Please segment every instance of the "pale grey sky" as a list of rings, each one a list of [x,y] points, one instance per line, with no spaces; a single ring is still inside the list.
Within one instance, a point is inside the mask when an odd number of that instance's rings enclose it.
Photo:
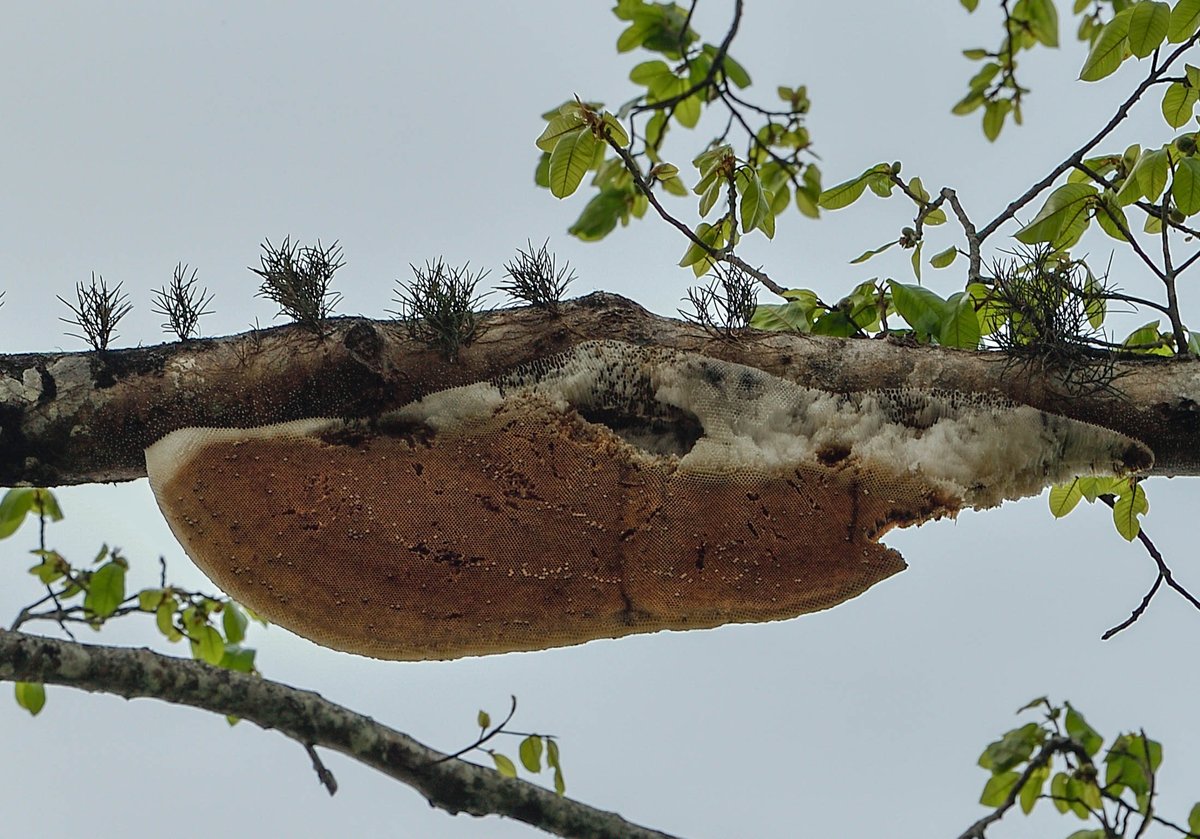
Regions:
[[[606,1],[514,3],[10,3],[0,35],[3,188],[0,192],[0,351],[83,349],[58,320],[75,283],[98,271],[130,292],[136,308],[121,326],[120,347],[164,340],[148,297],[183,259],[217,295],[204,334],[228,334],[273,318],[248,269],[263,238],[341,239],[348,264],[338,276],[343,312],[382,316],[408,264],[439,256],[494,270],[526,239],[545,240],[578,268],[577,294],[600,288],[626,294],[659,313],[672,315],[692,276],[673,266],[685,247],[677,233],[650,219],[588,246],[564,234],[586,198],[558,202],[531,183],[540,113],[574,94],[615,104],[633,93],[625,75],[641,56],[614,54],[619,27]],[[320,692],[448,751],[470,742],[477,708],[502,713],[512,693],[521,698],[516,727],[559,735],[569,795],[687,837],[952,837],[985,811],[975,803],[986,777],[973,765],[984,744],[1016,723],[1012,711],[1037,694],[1071,699],[1104,734],[1141,726],[1167,745],[1160,785],[1167,814],[1185,818],[1200,784],[1194,702],[1200,679],[1190,660],[1200,616],[1166,594],[1134,630],[1102,643],[1101,631],[1127,615],[1154,577],[1149,559],[1114,534],[1104,509],[1087,508],[1055,523],[1041,498],[889,535],[911,568],[833,611],[775,624],[636,637],[557,650],[442,663],[381,663],[321,649],[278,628],[251,633],[264,675]],[[332,754],[326,758],[342,787],[332,800],[319,787],[302,749],[278,735],[185,709],[51,689],[45,712],[31,720],[6,691],[0,698],[0,811],[5,835],[196,836],[243,831],[282,836],[533,836],[526,826],[442,815],[410,790]],[[931,188],[954,185],[978,220],[985,220],[1093,132],[1140,73],[1130,68],[1097,85],[1070,84],[1084,55],[1065,28],[1061,55],[1032,56],[1021,64],[1034,88],[1023,127],[987,145],[976,120],[949,116],[972,70],[958,50],[996,41],[991,9],[969,18],[954,1],[905,6],[872,3],[751,2],[734,53],[756,80],[751,92],[769,100],[777,84],[811,86],[811,128],[829,184],[882,160],[900,159]],[[745,255],[787,285],[812,287],[830,297],[875,274],[906,280],[906,254],[852,267],[848,259],[895,236],[910,211],[868,196],[863,207],[811,222],[788,211],[771,246],[748,240]],[[121,546],[148,585],[162,553],[180,582],[204,585],[170,535],[144,483],[61,491],[67,521],[51,530],[51,543],[80,561],[104,541]],[[1200,589],[1189,519],[1198,497],[1193,483],[1151,480],[1146,525],[1183,580]],[[24,570],[35,535],[25,531],[0,546],[11,573],[0,592],[0,620],[38,595]],[[1109,147],[1170,138],[1151,101]],[[731,4],[706,0],[698,25],[710,41],[720,39]],[[1010,816],[997,837],[1044,836],[1046,822]],[[152,643],[149,625],[106,629],[98,641]],[[1125,289],[1153,294],[1133,264],[1117,258],[1115,278]],[[703,136],[676,132],[677,161],[683,169]],[[962,278],[947,271],[926,281],[946,295]],[[1111,242],[1097,237],[1088,246],[1106,260]],[[1200,314],[1185,288],[1185,319]],[[940,231],[927,254],[953,241]]]

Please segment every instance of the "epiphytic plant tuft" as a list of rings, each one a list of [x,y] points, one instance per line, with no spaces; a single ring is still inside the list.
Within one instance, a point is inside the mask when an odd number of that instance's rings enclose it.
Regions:
[[[505,265],[505,275],[509,282],[496,287],[515,299],[526,301],[536,307],[542,308],[556,315],[562,298],[570,283],[577,279],[568,262],[561,267],[557,266],[555,257],[548,249],[548,239],[543,245],[535,249],[531,242],[527,242],[527,250],[519,249],[516,257]]]
[[[268,240],[263,244],[259,267],[250,269],[263,280],[258,295],[271,300],[280,306],[280,312],[319,336],[325,335],[326,322],[342,295],[330,289],[334,273],[344,265],[342,250],[337,241],[326,247],[319,242],[314,246],[303,246],[287,237],[277,247]]]
[[[116,325],[132,308],[127,295],[121,292],[122,284],[118,283],[114,288],[108,288],[102,276],[92,272],[90,284],[76,283],[76,303],[72,303],[59,295],[58,299],[71,309],[73,318],[59,318],[66,323],[77,326],[83,333],[65,333],[85,341],[97,352],[106,351],[112,338],[116,337]]]
[[[455,359],[461,347],[471,342],[476,334],[481,314],[480,296],[476,295],[476,287],[487,275],[487,271],[472,273],[468,265],[451,268],[440,258],[433,262],[427,261],[423,269],[411,264],[415,279],[397,286],[394,299],[400,308],[392,313],[406,323],[410,336],[438,349],[450,360]]]
[[[153,311],[168,318],[161,326],[166,331],[173,332],[181,342],[198,336],[198,321],[200,317],[212,313],[207,307],[212,301],[213,295],[206,288],[197,288],[197,272],[193,269],[189,275],[188,270],[189,266],[183,263],[178,263],[175,269],[170,283],[154,292]]]
[[[757,291],[756,280],[738,267],[716,265],[708,285],[688,288],[686,299],[694,311],[678,310],[685,320],[703,327],[709,333],[725,339],[733,338],[748,326],[757,306]]]

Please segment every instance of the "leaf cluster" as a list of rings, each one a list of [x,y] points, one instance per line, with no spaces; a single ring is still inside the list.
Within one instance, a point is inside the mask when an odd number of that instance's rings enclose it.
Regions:
[[[977,831],[963,834],[981,836],[983,828],[1016,805],[1027,815],[1042,801],[1049,801],[1059,813],[1095,823],[1097,828],[1073,832],[1068,839],[1111,839],[1115,837],[1142,836],[1151,823],[1170,829],[1185,837],[1200,833],[1200,802],[1191,808],[1186,829],[1156,814],[1157,776],[1164,756],[1161,744],[1149,738],[1144,731],[1122,733],[1113,738],[1103,753],[1105,740],[1069,702],[1059,707],[1043,696],[1027,704],[1018,713],[1041,709],[1043,719],[1012,729],[984,748],[977,764],[990,773],[979,802],[996,812],[976,823]]]
[[[506,778],[518,778],[517,764],[504,753],[483,745],[498,735],[503,735],[521,738],[518,747],[518,758],[522,767],[529,773],[539,774],[544,767],[552,772],[553,786],[558,796],[564,796],[566,787],[562,769],[558,744],[553,736],[509,731],[506,727],[515,713],[517,698],[513,697],[512,708],[504,720],[493,727],[490,714],[482,709],[478,711],[476,721],[479,728],[479,735],[474,744],[454,756],[458,756],[474,750],[484,751],[490,756],[497,771]]]
[[[46,545],[45,524],[62,520],[64,515],[54,495],[47,489],[19,488],[7,491],[0,503],[0,539],[12,536],[31,513],[39,518],[39,547],[30,552],[39,560],[28,570],[45,588],[46,594],[22,610],[11,628],[15,630],[32,621],[52,621],[71,636],[70,624],[85,624],[97,632],[109,621],[132,614],[153,615],[157,629],[170,643],[187,639],[193,658],[215,666],[243,672],[255,672],[255,650],[243,645],[249,620],[265,621],[228,598],[190,591],[165,583],[165,564],[160,585],[130,592],[127,581],[129,562],[117,548],[102,547],[89,564],[80,567]],[[36,715],[46,703],[44,685],[16,682],[15,694],[18,704]]]
[[[1149,512],[1149,502],[1142,483],[1136,478],[1080,476],[1067,483],[1053,486],[1048,495],[1049,506],[1053,517],[1058,518],[1066,516],[1083,500],[1093,503],[1107,496],[1112,502],[1112,518],[1117,531],[1126,541],[1133,541],[1141,531],[1141,517]]]

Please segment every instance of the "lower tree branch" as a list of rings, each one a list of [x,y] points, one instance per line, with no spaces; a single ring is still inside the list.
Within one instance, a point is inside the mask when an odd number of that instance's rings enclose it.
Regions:
[[[414,788],[434,806],[452,814],[499,815],[521,821],[556,835],[584,839],[672,839],[668,834],[634,825],[616,814],[596,809],[522,780],[505,778],[496,771],[459,760],[443,761],[444,755],[395,730],[310,692],[242,673],[212,667],[193,661],[164,656],[149,650],[82,644],[0,629],[0,681],[25,681],[61,685],[130,698],[147,697],[241,718],[267,729],[275,729],[304,746],[326,788],[333,792],[332,777],[315,754],[315,746],[334,750]]]

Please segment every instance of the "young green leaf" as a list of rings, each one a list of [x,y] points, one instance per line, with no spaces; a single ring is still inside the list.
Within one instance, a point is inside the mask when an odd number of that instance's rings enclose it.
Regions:
[[[990,778],[986,784],[980,799],[980,804],[990,807],[997,807],[1003,804],[1013,787],[1020,778],[1020,773],[1015,771],[1008,771]]]
[[[1115,72],[1123,62],[1128,44],[1129,23],[1130,17],[1128,13],[1119,13],[1106,24],[1093,44],[1078,78],[1084,81],[1097,81]]]
[[[1080,484],[1080,479],[1076,478],[1067,484],[1054,485],[1049,492],[1049,504],[1052,515],[1056,518],[1064,517],[1072,511],[1083,497],[1083,493]]]
[[[1137,537],[1140,530],[1140,522],[1138,517],[1148,512],[1149,506],[1145,492],[1141,485],[1138,483],[1133,485],[1132,491],[1120,495],[1114,504],[1112,512],[1115,526],[1122,537],[1129,541]]]
[[[0,502],[0,539],[8,537],[18,529],[26,516],[32,509],[36,496],[36,489],[23,487],[8,490]]]
[[[46,697],[44,685],[40,683],[36,683],[17,681],[14,685],[15,698],[18,705],[28,711],[31,715],[36,716],[45,705]]]
[[[952,246],[934,255],[929,261],[932,267],[936,269],[941,269],[949,266],[954,262],[958,254],[958,250],[956,246]]]
[[[868,177],[864,174],[855,178],[834,186],[820,193],[817,204],[820,208],[830,210],[841,209],[853,203],[863,194],[867,184]]]
[[[1196,88],[1186,85],[1181,82],[1172,82],[1164,93],[1161,104],[1161,110],[1165,120],[1171,126],[1175,128],[1181,127],[1190,121],[1200,93]]]
[[[233,645],[241,644],[245,637],[245,632],[249,620],[234,601],[227,601],[222,611],[222,622],[227,643]]]
[[[586,129],[584,119],[578,109],[567,113],[561,113],[552,118],[535,142],[537,147],[543,152],[552,153],[560,140],[569,135]]]
[[[558,198],[564,198],[574,193],[588,170],[592,167],[599,141],[589,129],[583,128],[571,133],[564,134],[554,146],[549,163],[549,183],[551,193]]]
[[[1128,35],[1130,51],[1138,58],[1145,58],[1161,45],[1167,35],[1171,14],[1171,8],[1168,3],[1151,0],[1141,0],[1133,6],[1130,14]]]
[[[193,657],[215,666],[220,664],[225,654],[225,644],[218,631],[212,626],[205,625],[194,631],[191,647]]]
[[[1200,26],[1200,0],[1179,0],[1171,11],[1167,34],[1168,40],[1172,43],[1179,43],[1185,41],[1195,33]]]
[[[1029,777],[1021,789],[1019,795],[1019,800],[1022,811],[1027,815],[1031,812],[1042,793],[1045,783],[1049,779],[1050,771],[1049,766],[1043,765],[1032,771]]]
[[[490,727],[491,723],[490,715],[485,710],[480,710],[477,715],[477,723],[481,730],[485,730]]]
[[[1089,184],[1067,183],[1051,192],[1042,208],[1032,221],[1017,232],[1014,237],[1026,244],[1048,243],[1062,245],[1077,239],[1087,225],[1089,209],[1099,191]]]
[[[850,264],[861,264],[874,256],[884,252],[893,246],[899,243],[899,239],[886,243],[879,247],[872,249],[866,251],[854,259],[850,261]]]
[[[93,572],[84,601],[85,612],[97,618],[106,618],[113,614],[125,598],[125,581],[126,569],[123,563],[113,560]]]
[[[1089,756],[1093,756],[1097,753],[1103,742],[1103,738],[1086,722],[1085,718],[1068,703],[1066,703],[1067,711],[1065,725],[1067,735],[1084,749]]]
[[[927,338],[940,334],[942,323],[948,312],[946,301],[933,292],[921,286],[902,284],[890,279],[888,284],[896,311],[914,330],[918,336]]]
[[[491,755],[497,771],[503,776],[509,778],[517,778],[517,773],[516,768],[512,761],[504,755],[493,751]]]
[[[972,350],[977,349],[981,338],[980,322],[971,297],[963,292],[958,292],[947,301],[946,312],[942,320],[938,334],[938,341],[942,346]]]
[[[519,757],[522,764],[527,770],[533,773],[541,772],[542,738],[536,735],[529,735],[522,740],[519,747]]]
[[[1192,157],[1183,157],[1176,165],[1171,190],[1171,194],[1177,208],[1188,217],[1200,211],[1200,160]]]

